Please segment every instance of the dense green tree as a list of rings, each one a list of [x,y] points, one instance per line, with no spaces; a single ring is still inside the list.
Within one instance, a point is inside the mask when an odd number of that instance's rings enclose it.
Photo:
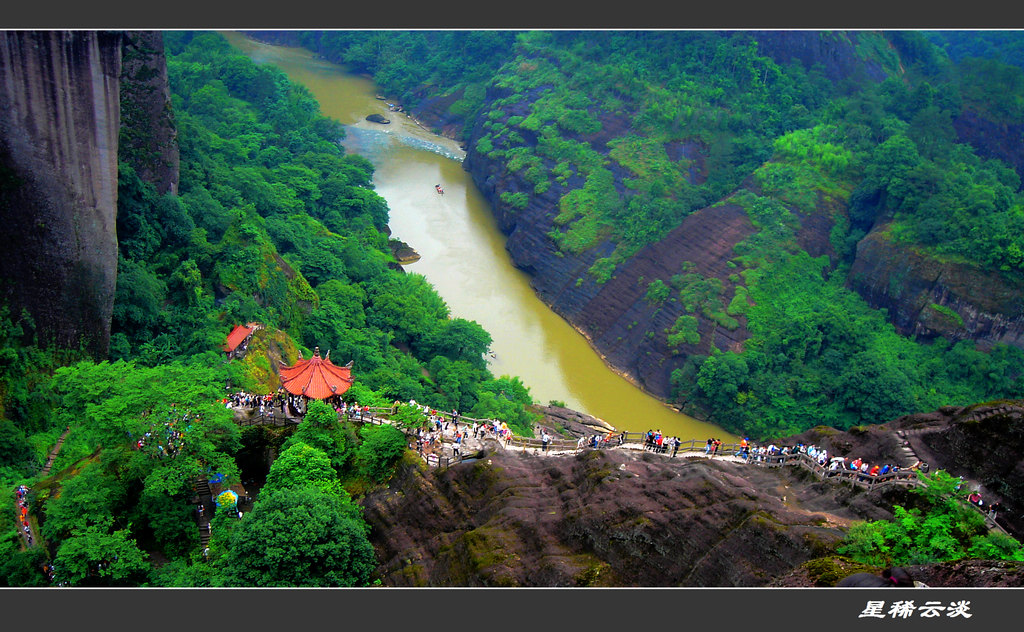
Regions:
[[[54,581],[71,586],[136,586],[145,581],[149,567],[145,555],[124,529],[110,532],[98,526],[92,526],[60,542],[54,561],[56,569]]]
[[[0,468],[7,468],[25,474],[37,465],[32,452],[27,442],[27,438],[24,432],[11,421],[6,419],[0,419]]]
[[[185,557],[195,549],[197,534],[193,505],[189,502],[192,498],[182,493],[169,495],[158,489],[143,488],[135,512],[131,512],[133,523],[140,533],[140,540],[146,530],[152,534],[152,540],[159,550],[171,558]]]
[[[323,451],[304,443],[296,441],[291,443],[274,461],[267,476],[266,485],[271,489],[282,489],[301,486],[317,486],[336,482],[338,478],[338,472],[332,467],[330,457]]]
[[[405,435],[402,431],[391,425],[364,425],[359,432],[361,442],[355,452],[355,459],[359,472],[370,479],[380,483],[386,482],[392,474],[400,458],[408,447]]]
[[[879,566],[925,564],[950,561],[968,557],[980,557],[986,559],[1024,560],[1024,548],[1014,539],[999,533],[989,534],[982,515],[955,496],[959,481],[941,469],[929,475],[922,475],[923,487],[912,488],[912,492],[922,500],[923,506],[908,509],[902,506],[894,507],[894,519],[854,523],[838,551],[851,556],[858,561]]]
[[[438,321],[437,326],[425,333],[418,346],[424,357],[443,356],[454,361],[463,361],[479,369],[485,368],[486,364],[484,356],[492,341],[491,336],[476,322],[458,318],[448,320]]]
[[[226,586],[253,587],[350,587],[367,585],[376,565],[373,548],[367,539],[366,526],[353,516],[351,503],[338,496],[314,488],[302,486],[268,490],[239,524],[232,538],[230,548],[222,560]]]
[[[42,573],[43,565],[47,563],[48,556],[44,547],[39,546],[22,549],[22,537],[14,527],[11,520],[12,525],[0,532],[0,587],[44,587],[49,585],[49,578]]]
[[[85,468],[76,476],[68,480],[60,489],[60,493],[45,504],[45,519],[42,525],[42,535],[49,540],[60,541],[76,533],[82,532],[93,527],[108,529],[115,524],[115,511],[123,500],[125,492],[122,485],[116,478],[108,476],[99,465],[94,464]]]
[[[539,418],[538,414],[529,412],[524,406],[533,401],[528,388],[519,377],[502,376],[482,383],[478,391],[478,401],[467,414],[473,418],[484,419],[494,419],[506,422],[516,435],[533,436],[533,425]]]

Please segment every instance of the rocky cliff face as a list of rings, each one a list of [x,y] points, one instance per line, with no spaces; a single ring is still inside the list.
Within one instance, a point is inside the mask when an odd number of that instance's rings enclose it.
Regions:
[[[873,37],[872,33],[807,31],[793,30],[795,31],[767,31],[751,33],[758,42],[759,51],[769,56],[778,64],[798,63],[808,69],[818,66],[830,81],[838,82],[848,79],[882,81],[886,76],[886,72],[876,60],[863,58],[857,51],[858,39]]]
[[[734,246],[757,231],[745,210],[729,201],[693,212],[658,242],[646,246],[616,268],[611,278],[602,284],[587,270],[600,258],[610,256],[616,247],[608,241],[577,256],[563,253],[548,235],[554,229],[560,199],[568,189],[554,183],[544,194],[532,196],[526,208],[513,209],[501,199],[501,193],[533,190],[531,184],[471,150],[463,164],[490,203],[507,238],[506,247],[514,264],[530,274],[532,287],[546,304],[581,331],[611,367],[638,386],[662,399],[671,398],[671,372],[683,366],[690,354],[709,355],[713,349],[740,351],[749,334],[745,316],[735,316],[739,326],[728,328],[703,315],[697,314],[699,342],[670,345],[667,334],[678,318],[688,313],[679,301],[652,303],[647,297],[648,284],[657,279],[667,282],[683,270],[720,281],[725,305],[736,294],[737,278],[730,260],[735,257]],[[846,210],[829,208],[817,214],[795,213],[799,223],[795,241],[813,256],[827,255],[834,264],[838,258],[829,240],[834,215]],[[699,145],[668,147],[669,155],[679,155],[694,161],[693,181],[701,180],[704,167]],[[760,194],[752,178],[740,187]]]
[[[745,328],[727,330],[706,319],[699,320],[700,343],[679,345],[675,354],[667,345],[667,332],[685,311],[677,301],[655,304],[645,300],[648,284],[655,279],[667,279],[680,272],[685,261],[694,263],[694,272],[723,279],[726,296],[733,292],[727,262],[733,257],[732,246],[755,231],[744,210],[732,205],[704,209],[688,217],[664,239],[646,247],[616,269],[613,277],[601,284],[587,271],[597,259],[611,255],[615,245],[608,241],[578,256],[565,255],[548,236],[564,189],[554,185],[542,195],[532,197],[528,207],[512,211],[500,198],[501,191],[518,191],[530,186],[512,174],[502,173],[498,166],[470,153],[465,165],[493,207],[507,238],[506,247],[514,264],[531,274],[531,284],[542,300],[583,334],[614,369],[644,389],[662,398],[669,397],[671,372],[682,365],[689,353],[709,353],[712,346],[723,350],[737,348],[747,336]]]
[[[1024,138],[1024,125],[996,121],[973,109],[965,108],[952,122],[959,140],[970,144],[981,157],[1000,159],[1012,166],[1018,174],[1024,177],[1024,156],[1019,149]]]
[[[109,326],[115,286],[117,247],[115,231],[119,113],[119,86],[122,34],[116,32],[0,31],[0,219],[8,246],[0,262],[0,293],[15,313],[26,307],[34,318],[42,341],[65,347],[76,347],[82,342],[93,355],[105,356],[109,342]]]
[[[860,242],[848,277],[850,286],[857,291],[874,307],[887,309],[890,319],[901,333],[926,338],[941,336],[951,340],[972,339],[984,346],[1000,343],[1024,347],[1024,289],[992,273],[987,273],[967,264],[942,260],[919,253],[910,247],[892,242],[883,226],[878,226]]]
[[[966,407],[952,407],[928,416],[912,416],[897,423],[917,422],[922,430],[918,437],[912,437],[916,451],[935,466],[956,475],[971,479],[987,502],[1001,501],[1005,510],[998,520],[1011,534],[1020,539],[1024,533],[1024,464],[1020,453],[1024,446],[1024,401],[1013,400],[993,402]]]
[[[122,69],[120,81],[120,106],[121,124],[119,142],[119,156],[133,166],[143,180],[152,183],[159,193],[177,193],[180,159],[168,80],[162,33],[158,31],[126,32],[122,55]]]
[[[585,451],[577,455],[546,456],[494,449],[478,460],[439,470],[426,469],[417,459],[406,463],[387,489],[369,494],[362,503],[380,563],[377,574],[387,586],[832,586],[840,578],[865,569],[835,556],[834,547],[855,520],[891,519],[893,505],[914,506],[908,492],[897,488],[867,490],[821,480],[796,466],[770,469],[728,462],[613,450]],[[777,445],[816,444],[832,454],[906,466],[919,458],[979,485],[986,500],[1001,500],[1006,508],[999,521],[1014,537],[1020,537],[1020,467],[1022,401],[1009,401],[966,408],[952,407],[847,432],[821,427],[795,437],[776,440]],[[912,567],[913,577],[931,586],[1020,586],[1024,578],[1024,563],[975,560]]]
[[[371,495],[363,504],[381,564],[377,572],[388,586],[758,586],[823,553],[842,536],[840,529],[824,514],[793,503],[781,480],[765,469],[750,469],[743,477],[729,464],[637,455],[614,451],[590,451],[575,457],[541,457],[502,452],[440,472],[407,467],[389,491]]]
[[[666,333],[683,312],[679,304],[653,305],[645,299],[647,284],[656,279],[667,281],[688,261],[694,272],[721,280],[725,302],[731,298],[735,287],[728,264],[734,245],[756,230],[739,207],[724,204],[696,211],[656,244],[648,246],[617,267],[611,279],[601,284],[589,270],[595,262],[614,253],[615,245],[606,241],[580,254],[563,253],[548,235],[561,229],[554,222],[561,196],[580,182],[554,183],[541,195],[533,195],[533,185],[521,174],[507,172],[502,164],[475,151],[476,142],[486,131],[481,121],[472,132],[464,165],[490,203],[507,238],[507,248],[515,265],[530,273],[532,286],[546,303],[583,333],[612,367],[655,396],[666,399],[671,395],[670,375],[692,354],[708,354],[713,349],[741,349],[748,335],[744,318],[731,330],[698,313],[700,343],[669,346]],[[1024,345],[1024,295],[1016,285],[967,265],[933,259],[886,240],[883,227],[877,227],[858,246],[848,285],[863,295],[873,307],[887,309],[891,320],[904,335],[977,340],[983,347],[998,343]],[[780,63],[799,63],[808,68],[816,67],[835,82],[879,81],[889,72],[900,72],[897,54],[885,55],[888,42],[872,33],[756,32],[759,50]],[[1019,167],[1013,148],[1021,130],[998,128],[967,111],[954,122],[959,136],[975,145],[983,155],[1000,157]],[[799,214],[798,244],[813,256],[828,255],[834,265],[839,261],[828,237],[835,218],[846,214],[846,208],[826,208],[820,203],[816,214]],[[602,131],[579,139],[607,156],[607,141],[630,129],[629,119],[592,111],[601,121]],[[667,154],[692,161],[691,181],[698,182],[706,175],[705,148],[692,143],[665,147]],[[512,208],[501,196],[521,192],[530,194],[526,208]],[[523,100],[504,108],[507,116],[527,116],[530,94]],[[631,175],[609,157],[619,193],[624,193],[623,179]],[[510,96],[495,88],[486,97],[491,104]],[[885,67],[864,51],[872,51],[890,67]],[[752,178],[741,187],[757,192]]]
[[[119,149],[125,149],[123,157],[162,193],[174,193],[178,185],[178,153],[160,32],[48,31],[0,31],[0,217],[9,246],[0,263],[0,296],[16,314],[25,308],[34,319],[41,342],[71,349],[83,345],[96,358],[107,354],[117,268],[116,212]]]

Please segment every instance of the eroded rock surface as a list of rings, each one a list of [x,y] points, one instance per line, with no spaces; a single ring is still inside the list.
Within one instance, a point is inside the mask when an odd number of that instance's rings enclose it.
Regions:
[[[8,247],[0,261],[0,293],[16,316],[23,307],[33,316],[42,342],[76,349],[82,342],[93,355],[106,356],[117,268],[116,216],[119,103],[122,33],[101,31],[0,31],[0,220]]]
[[[383,583],[396,586],[759,586],[826,552],[843,535],[842,525],[853,519],[886,515],[874,502],[844,506],[826,482],[813,507],[790,492],[789,473],[729,463],[622,451],[586,451],[571,457],[544,457],[504,451],[439,472],[408,467],[390,490],[372,495],[363,502],[382,565],[379,570]]]
[[[492,450],[482,458],[443,470],[429,470],[410,461],[387,489],[370,494],[363,503],[380,563],[378,574],[386,586],[827,586],[860,569],[835,559],[834,547],[854,521],[890,519],[894,505],[911,506],[910,492],[900,487],[869,489],[819,480],[801,467],[765,468],[698,457],[685,458],[613,449],[582,452],[572,457]],[[980,486],[990,500],[1001,500],[1007,509],[999,523],[1019,538],[1020,472],[1022,402],[1012,401],[967,408],[953,407],[847,432],[822,427],[778,442],[780,446],[812,442],[833,454],[907,466],[910,460],[929,460],[932,471],[942,468]],[[1024,566],[999,562],[966,561],[953,564],[914,567],[914,577],[932,586],[982,586],[1023,585]]]

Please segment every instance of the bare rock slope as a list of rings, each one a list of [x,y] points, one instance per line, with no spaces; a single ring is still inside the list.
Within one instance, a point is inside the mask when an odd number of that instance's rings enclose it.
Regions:
[[[801,467],[764,468],[716,459],[678,457],[617,449],[593,450],[555,457],[494,448],[478,460],[435,471],[410,461],[387,489],[371,493],[362,501],[381,564],[377,573],[386,586],[831,586],[846,566],[836,561],[834,547],[855,520],[889,519],[895,504],[908,504],[908,490],[896,487],[869,489],[819,480]],[[1008,508],[1000,523],[1019,538],[1019,472],[1021,402],[1003,402],[968,408],[951,407],[926,415],[911,415],[888,424],[844,432],[820,427],[780,444],[815,443],[834,454],[905,465],[908,458],[928,459],[932,465],[960,475]],[[981,586],[1024,585],[1024,568],[1019,564],[977,561],[915,567],[915,577],[933,586]],[[811,570],[819,560],[827,560],[828,573]]]

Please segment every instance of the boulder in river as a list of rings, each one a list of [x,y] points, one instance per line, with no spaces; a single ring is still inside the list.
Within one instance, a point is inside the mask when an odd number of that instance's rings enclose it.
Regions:
[[[400,264],[406,264],[418,261],[421,257],[411,246],[399,240],[391,239],[390,244],[391,250],[393,255]]]
[[[390,120],[386,118],[382,115],[377,113],[367,115],[365,120],[382,124],[389,124]]]

